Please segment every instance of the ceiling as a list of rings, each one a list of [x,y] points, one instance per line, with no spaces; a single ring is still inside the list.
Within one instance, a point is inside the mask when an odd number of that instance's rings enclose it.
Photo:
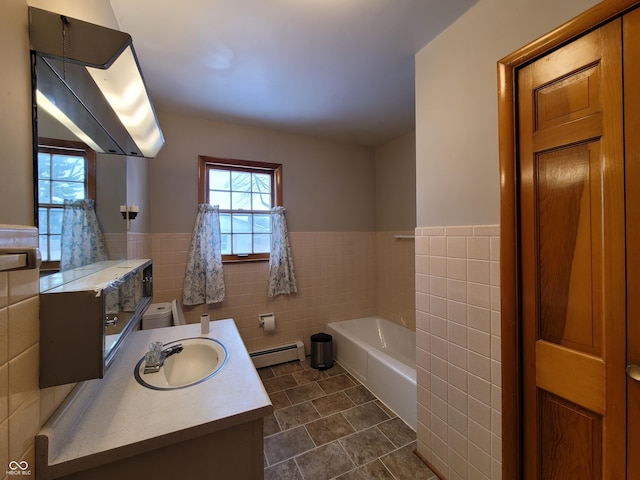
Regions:
[[[478,0],[183,0],[176,2],[153,0],[110,0],[121,29],[131,35],[156,110],[227,122],[271,128],[299,134],[318,136],[368,146],[378,146],[414,129],[414,55]]]

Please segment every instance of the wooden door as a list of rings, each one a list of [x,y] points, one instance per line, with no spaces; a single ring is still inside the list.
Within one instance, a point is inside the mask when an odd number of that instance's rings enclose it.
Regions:
[[[624,81],[625,137],[626,203],[627,255],[627,360],[630,375],[637,376],[637,372],[633,372],[633,366],[640,366],[640,9],[625,15],[623,22],[624,40]],[[628,480],[640,480],[640,382],[630,376],[627,381],[628,393]]]
[[[525,479],[557,480],[624,479],[626,466],[625,441],[625,260],[623,115],[622,104],[622,21],[617,19],[524,67],[518,73],[519,136],[520,246],[522,360],[523,472]]]

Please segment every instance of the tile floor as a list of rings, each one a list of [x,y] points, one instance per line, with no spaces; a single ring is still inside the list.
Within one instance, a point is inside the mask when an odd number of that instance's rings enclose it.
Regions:
[[[297,361],[258,370],[274,406],[274,413],[265,418],[264,427],[265,480],[373,480],[438,480],[434,473],[414,455],[416,444],[416,433],[337,363],[330,369],[323,371],[312,369],[308,359],[304,362]]]

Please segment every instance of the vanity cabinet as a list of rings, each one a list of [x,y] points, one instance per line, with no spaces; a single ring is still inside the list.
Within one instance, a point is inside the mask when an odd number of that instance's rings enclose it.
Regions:
[[[152,261],[147,259],[137,260],[99,262],[42,278],[40,288],[40,388],[77,382],[102,377],[128,333],[137,328],[143,313],[151,301],[153,292],[152,283]]]

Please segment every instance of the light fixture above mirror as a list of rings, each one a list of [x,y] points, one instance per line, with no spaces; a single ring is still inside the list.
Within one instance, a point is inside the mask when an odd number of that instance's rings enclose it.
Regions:
[[[164,144],[164,139],[141,72],[130,35],[122,32],[29,6],[29,21],[31,49],[33,55],[33,67],[37,81],[37,90],[34,94],[37,106],[56,118],[75,134],[78,139],[101,153],[149,157],[155,157]]]

